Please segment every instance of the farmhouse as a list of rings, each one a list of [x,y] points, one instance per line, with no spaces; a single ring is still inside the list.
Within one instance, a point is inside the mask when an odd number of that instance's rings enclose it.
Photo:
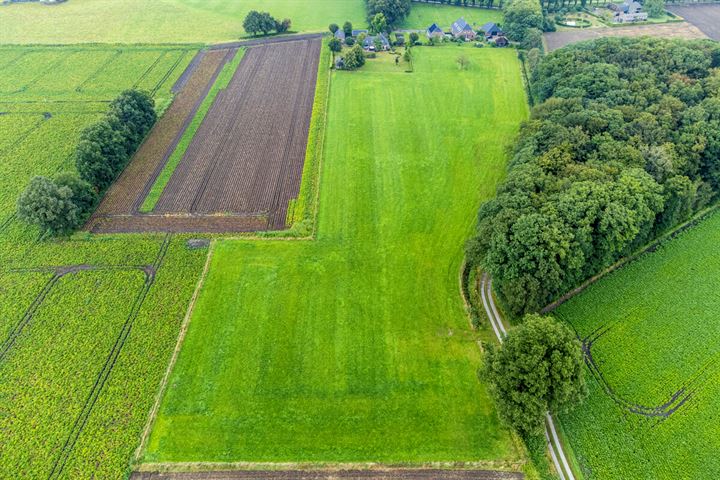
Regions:
[[[618,23],[631,23],[647,21],[648,17],[647,12],[643,12],[641,4],[633,0],[626,0],[623,4],[619,5],[615,4],[609,4],[608,6],[614,13],[613,18],[613,22]]]
[[[381,50],[385,51],[390,49],[390,43],[388,39],[384,34],[381,33],[375,36],[368,36],[364,39],[363,46],[364,49],[370,51],[376,51],[376,42],[380,42],[378,43],[381,44]]]
[[[453,37],[457,39],[461,38],[467,41],[475,39],[477,34],[467,22],[462,17],[452,24],[451,31]]]
[[[432,38],[441,39],[444,37],[444,33],[442,29],[435,23],[434,23],[426,30],[427,37],[431,39]]]
[[[504,33],[498,25],[493,22],[489,22],[480,27],[480,31],[484,32],[485,38],[489,40],[490,39],[495,37],[504,35]]]

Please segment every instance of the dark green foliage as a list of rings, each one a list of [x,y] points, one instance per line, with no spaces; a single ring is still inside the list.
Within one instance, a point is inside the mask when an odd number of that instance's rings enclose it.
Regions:
[[[499,297],[515,316],[537,310],[685,219],[714,200],[720,188],[720,99],[712,89],[712,79],[718,72],[712,68],[715,43],[615,38],[580,44],[548,54],[533,70],[531,88],[539,103],[533,110],[531,119],[522,126],[506,181],[498,188],[498,196],[480,209],[477,238],[468,245],[468,257],[492,274]]]
[[[489,380],[491,390],[497,402],[501,417],[524,436],[536,435],[542,432],[546,412],[564,411],[578,403],[587,395],[581,347],[571,330],[565,325],[549,317],[528,315],[522,324],[510,331],[503,344],[497,349],[494,344],[487,344],[483,374]]]
[[[413,45],[415,45],[419,40],[419,36],[417,32],[411,32],[409,35],[410,44]]]
[[[351,22],[347,21],[343,24],[343,31],[347,38],[352,36],[353,27]]]
[[[249,34],[254,36],[260,33],[267,35],[272,31],[276,30],[279,34],[290,28],[290,20],[287,19],[282,22],[277,22],[268,12],[259,12],[253,10],[248,13],[243,23],[244,30]],[[284,28],[288,27],[284,30],[279,30],[279,28]],[[288,25],[284,25],[286,21]]]
[[[347,36],[345,40],[345,44],[348,46],[353,46],[356,42],[354,38],[350,36]]]
[[[333,23],[331,24],[330,24],[328,28],[330,32],[334,35],[339,29],[339,27],[337,24]]]
[[[342,49],[342,43],[338,38],[332,37],[328,42],[328,47],[333,53],[337,53],[341,51]]]
[[[396,25],[406,17],[410,10],[411,6],[411,0],[366,0],[367,6],[368,20],[370,24],[377,14],[383,14],[389,27],[392,27]]]
[[[540,4],[538,0],[508,0],[502,6],[504,18],[504,22],[503,27],[508,38],[514,41],[521,42],[523,48],[539,48],[541,44],[540,36],[545,24],[543,13]]]
[[[71,201],[78,207],[81,219],[84,221],[88,215],[95,207],[97,203],[98,197],[96,190],[87,182],[79,178],[77,174],[70,172],[64,172],[57,175],[54,180],[57,186],[61,188],[66,187],[72,191]]]
[[[364,52],[362,48],[359,44],[355,44],[348,52],[344,58],[345,69],[352,70],[357,69],[361,67],[365,64],[365,56]]]
[[[292,23],[290,19],[286,18],[281,21],[276,21],[275,30],[279,33],[285,33],[289,31],[291,27]]]
[[[106,118],[88,127],[81,133],[75,154],[76,167],[82,179],[99,189],[103,190],[109,186],[124,167],[129,157],[127,150],[128,139],[124,134],[130,132],[130,128],[122,128],[115,116],[112,123]]]
[[[80,213],[76,204],[72,201],[73,193],[70,187],[57,185],[54,181],[46,177],[37,176],[33,178],[28,186],[18,199],[17,210],[19,218],[27,223],[38,226],[43,234],[56,235],[66,234],[78,226],[80,222]]]
[[[128,155],[134,153],[146,135],[157,120],[157,116],[154,107],[154,101],[149,94],[136,90],[126,90],[111,102],[108,114],[108,120],[113,124],[114,128],[122,133],[125,137],[125,144]]]

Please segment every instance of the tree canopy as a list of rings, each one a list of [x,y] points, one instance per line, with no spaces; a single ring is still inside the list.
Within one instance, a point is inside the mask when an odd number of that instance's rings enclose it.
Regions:
[[[715,82],[720,64],[717,44],[707,41],[611,38],[578,44],[551,53],[536,66],[529,86],[539,104],[533,109],[530,120],[522,125],[506,179],[499,187],[497,197],[480,207],[477,235],[468,245],[468,258],[491,273],[499,299],[516,315],[537,310],[682,221],[715,199],[720,188],[720,100]]]
[[[411,5],[411,0],[366,0],[367,6],[368,21],[371,23],[377,14],[383,14],[389,27],[395,26],[405,18],[410,11]]]
[[[582,352],[580,344],[567,326],[549,317],[529,315],[520,326],[510,330],[502,345],[498,348],[491,344],[487,344],[483,374],[488,380],[500,414],[505,421],[523,435],[534,435],[542,432],[546,412],[555,412],[567,409],[580,402],[587,394],[587,388],[585,384]]]
[[[522,47],[528,49],[541,47],[541,34],[544,23],[543,13],[540,4],[537,0],[508,0],[503,3],[502,7],[504,18],[504,31],[510,40],[521,42]]]

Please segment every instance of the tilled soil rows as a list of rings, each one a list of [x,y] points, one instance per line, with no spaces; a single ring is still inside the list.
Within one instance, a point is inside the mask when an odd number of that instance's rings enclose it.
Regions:
[[[248,41],[249,48],[228,87],[219,93],[157,203],[152,214],[140,214],[140,207],[224,65],[231,60],[241,43],[209,48],[199,53],[174,87],[180,90],[170,108],[158,122],[121,176],[106,194],[101,204],[86,226],[93,233],[146,232],[150,231],[208,233],[237,232],[284,229],[288,202],[298,194],[304,160],[315,89],[316,77],[322,41],[319,35],[288,39]]]
[[[452,470],[430,469],[389,469],[387,470],[294,470],[272,471],[230,471],[175,473],[134,472],[129,479],[134,480],[241,480],[340,480],[393,480],[397,479],[412,480],[418,479],[459,480],[521,480],[525,477],[522,473],[485,470]]]
[[[185,213],[206,215],[227,213],[253,215],[267,215],[270,229],[284,229],[288,201],[298,195],[310,122],[321,43],[319,38],[257,46],[249,49],[228,87],[219,94],[158,201],[155,212],[161,214]]]

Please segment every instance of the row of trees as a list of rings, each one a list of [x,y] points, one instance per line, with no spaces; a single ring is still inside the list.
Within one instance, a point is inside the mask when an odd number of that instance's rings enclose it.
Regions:
[[[535,311],[687,218],[716,199],[720,188],[720,47],[714,42],[649,39],[608,38],[576,45],[553,52],[542,60],[532,72],[531,92],[540,103],[533,109],[531,119],[521,127],[507,178],[499,188],[497,197],[481,207],[477,235],[468,245],[468,258],[491,273],[498,296],[514,315]]]
[[[520,43],[521,47],[527,49],[540,48],[542,44],[542,33],[545,22],[543,13],[538,0],[509,0],[503,3],[504,27],[505,33],[509,39]]]
[[[53,178],[35,176],[18,200],[18,215],[20,219],[39,227],[43,235],[60,235],[69,233],[83,223],[94,209],[100,194],[106,190],[122,171],[157,119],[153,99],[146,93],[135,90],[126,90],[112,101],[104,118],[82,131],[75,152],[76,173],[62,173]]]
[[[279,34],[285,33],[289,31],[291,27],[291,20],[286,18],[281,21],[276,19],[266,12],[260,12],[252,10],[248,13],[243,23],[244,30],[250,35],[255,36],[259,33],[266,35],[274,31]]]

